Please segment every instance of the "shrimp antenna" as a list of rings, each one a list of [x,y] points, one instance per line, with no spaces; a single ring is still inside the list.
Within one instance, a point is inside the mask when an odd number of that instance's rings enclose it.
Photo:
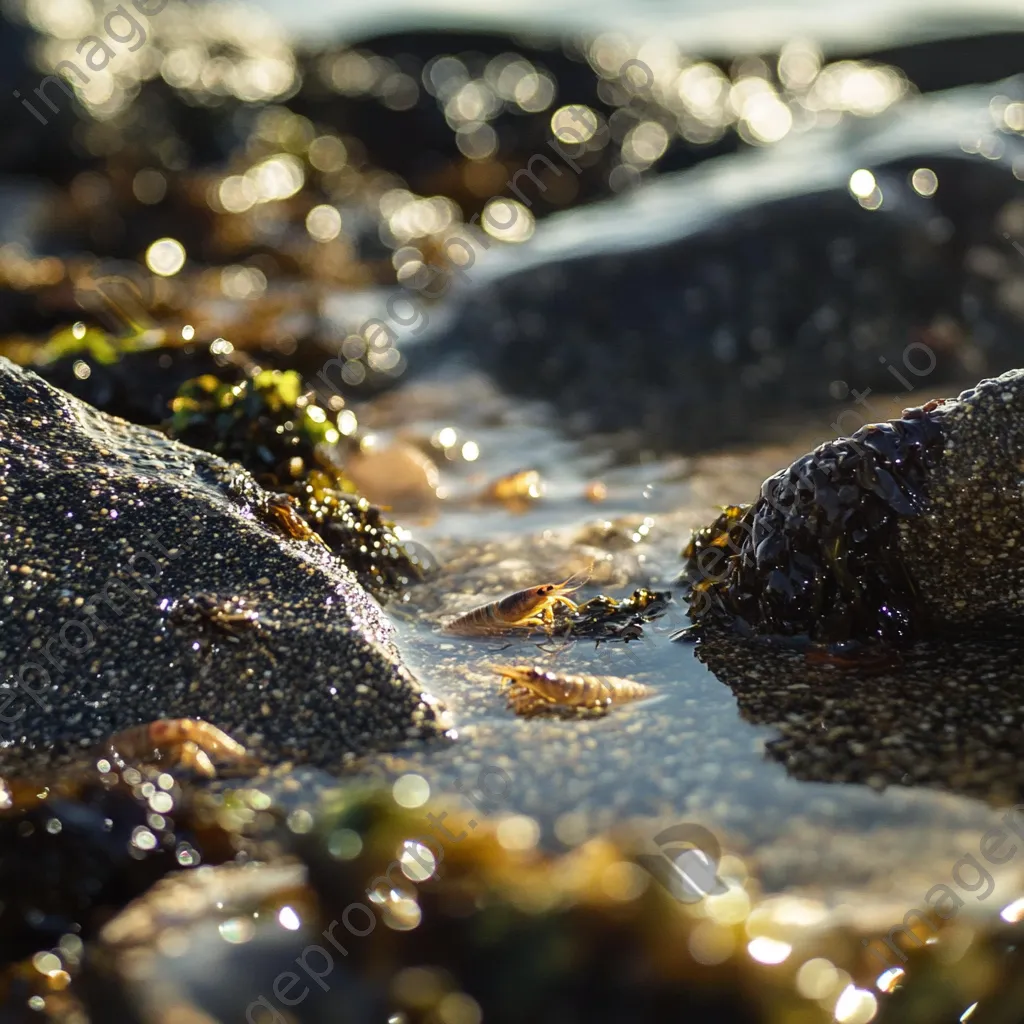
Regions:
[[[592,561],[588,567],[573,574],[564,581],[558,585],[559,590],[571,592],[577,590],[585,584],[592,576],[595,563]]]
[[[514,678],[515,669],[513,666],[504,664],[487,664],[483,666],[488,671],[505,678]]]

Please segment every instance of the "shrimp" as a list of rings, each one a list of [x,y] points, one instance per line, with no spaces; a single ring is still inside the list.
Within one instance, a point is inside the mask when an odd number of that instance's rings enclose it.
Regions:
[[[565,675],[545,670],[539,666],[493,666],[493,670],[511,683],[507,691],[509,708],[522,715],[531,715],[539,712],[560,709],[603,711],[612,705],[643,699],[652,693],[649,687],[626,678],[580,674]]]
[[[327,548],[326,543],[308,524],[299,513],[295,499],[285,494],[271,493],[267,499],[267,511],[272,521],[282,532],[295,539],[302,541],[310,541]]]
[[[214,777],[216,773],[211,757],[233,762],[246,762],[250,759],[244,747],[211,723],[192,719],[163,719],[123,730],[115,734],[108,742],[108,753],[120,761],[148,759],[156,754],[206,777]]]
[[[449,634],[465,636],[482,636],[499,634],[510,629],[550,627],[554,624],[553,608],[563,606],[573,613],[577,610],[577,604],[565,595],[578,590],[590,576],[590,570],[572,575],[561,583],[548,583],[520,590],[498,600],[478,607],[445,623],[442,629]]]

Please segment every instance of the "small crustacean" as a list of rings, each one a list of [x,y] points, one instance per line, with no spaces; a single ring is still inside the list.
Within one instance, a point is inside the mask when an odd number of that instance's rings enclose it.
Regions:
[[[611,676],[599,676],[584,674],[562,674],[546,670],[539,666],[500,666],[493,666],[494,671],[511,682],[507,690],[508,706],[518,714],[528,716],[547,711],[603,711],[612,705],[639,700],[651,695],[650,688],[633,680]]]
[[[107,753],[119,761],[144,761],[155,757],[192,770],[201,775],[212,778],[216,775],[213,759],[236,763],[245,763],[250,759],[246,749],[220,729],[208,722],[192,719],[164,719],[128,728],[117,733],[107,742]]]
[[[561,605],[573,613],[578,607],[567,595],[579,589],[590,575],[588,570],[569,577],[561,583],[547,583],[517,591],[500,599],[478,607],[445,623],[442,631],[453,635],[470,636],[498,635],[509,630],[518,629],[551,628],[554,623],[554,609]]]
[[[311,541],[325,547],[327,546],[323,539],[309,526],[299,513],[296,500],[289,495],[274,493],[268,495],[266,509],[272,521],[283,532],[294,539],[302,541]]]
[[[234,596],[225,599],[206,593],[197,593],[166,606],[174,622],[186,624],[207,623],[237,642],[248,631],[261,631],[263,627],[258,610],[246,606],[246,598]]]

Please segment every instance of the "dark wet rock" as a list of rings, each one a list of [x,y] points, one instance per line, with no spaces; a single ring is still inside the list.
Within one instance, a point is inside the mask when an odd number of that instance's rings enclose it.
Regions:
[[[4,768],[52,759],[100,742],[117,730],[161,718],[196,717],[211,721],[267,759],[293,759],[327,765],[363,752],[442,732],[437,707],[398,661],[390,626],[348,569],[311,536],[285,496],[266,493],[239,467],[98,413],[5,360],[0,362],[4,571],[1,583]],[[198,633],[174,610],[199,594],[208,606],[245,605],[250,628]]]
[[[274,981],[318,935],[310,926],[316,914],[313,894],[306,884],[304,867],[296,863],[278,863],[257,868],[226,865],[211,871],[183,873],[163,881],[107,925],[98,941],[89,947],[75,991],[87,1009],[90,1020],[147,1021],[160,1019],[171,1005],[191,1004],[198,1020],[200,1006],[215,1020],[245,1020],[246,1002],[258,1000],[261,991],[274,1000]],[[319,991],[303,1001],[305,1012],[325,1014],[329,1001]],[[287,907],[299,928],[284,928],[278,921],[279,913]],[[177,948],[165,953],[165,935],[178,934],[182,939]],[[326,981],[335,986],[343,972],[326,972]],[[253,1018],[258,1021],[262,1012],[257,1003]]]
[[[728,506],[712,525],[696,532],[683,551],[686,563],[681,579],[690,586],[689,614],[699,624],[712,621],[734,625],[738,630],[788,636],[798,635],[825,642],[874,639],[899,643],[913,641],[922,631],[919,597],[897,544],[899,517],[920,515],[924,508],[923,487],[941,449],[942,435],[934,418],[911,418],[863,428],[852,437],[823,445],[762,485],[762,497],[752,506]]]
[[[963,153],[960,129],[947,128],[948,109],[939,98],[920,98],[867,125],[842,127],[779,144],[771,153],[745,154],[660,180],[635,193],[540,224],[532,241],[509,254],[479,253],[479,262],[464,272],[471,286],[455,296],[451,319],[437,318],[425,339],[405,347],[411,372],[430,373],[448,355],[481,367],[511,393],[551,400],[567,428],[583,433],[636,430],[644,447],[696,450],[782,433],[777,424],[796,408],[842,412],[835,400],[946,382],[1003,371],[1020,363],[1024,262],[1011,244],[1020,229],[1022,138],[994,124],[986,111],[993,89],[944,100],[993,124],[977,136],[998,158]],[[851,174],[869,168],[882,198],[859,201],[850,191]],[[911,181],[918,168],[930,169],[939,185],[932,196],[919,194]]]
[[[538,216],[611,194],[607,177],[617,162],[618,146],[592,147],[588,153],[570,142],[562,148],[573,157],[580,173],[567,175],[551,142],[551,112],[566,104],[583,104],[605,121],[618,107],[602,98],[612,88],[586,63],[582,41],[535,33],[530,41],[500,33],[455,31],[409,31],[374,37],[307,57],[303,88],[292,102],[296,111],[318,122],[333,124],[360,140],[373,164],[401,176],[413,190],[427,195],[440,189],[457,200],[468,215],[481,212],[491,196],[509,193],[506,181],[537,154],[536,179],[521,176],[514,181]],[[465,153],[467,132],[456,132],[463,120],[446,112],[460,85],[472,81],[486,82],[489,109],[482,120],[495,139],[494,152],[485,159],[470,160]],[[517,105],[506,82],[495,90],[502,67],[513,65],[506,78],[514,87],[517,61],[525,73],[538,75],[543,89],[551,89],[551,102],[532,108],[524,88],[525,106]],[[677,139],[665,168],[685,166],[736,148],[738,139],[733,135],[711,145],[694,146]],[[658,111],[656,102],[642,104],[652,114]]]
[[[3,91],[6,115],[0,130],[0,173],[15,175],[38,174],[50,179],[63,179],[81,169],[86,162],[83,154],[72,152],[71,133],[77,120],[71,104],[64,104],[62,110],[50,116],[45,124],[18,101],[34,99],[33,90],[43,78],[32,59],[32,48],[36,40],[35,32],[13,18],[11,8],[6,8],[0,16],[0,87]]]
[[[634,56],[641,43],[599,46],[591,40],[532,28],[529,37],[509,31],[470,31],[442,21],[439,25],[345,40],[345,46],[299,56],[304,72],[302,89],[291,102],[295,110],[317,122],[334,124],[362,141],[373,164],[401,176],[416,191],[427,195],[441,187],[470,213],[480,213],[493,194],[513,195],[507,183],[517,169],[532,166],[539,177],[515,179],[532,211],[540,218],[562,208],[604,197],[647,174],[677,171],[749,147],[751,136],[711,116],[703,124],[693,119],[679,84],[686,68],[700,65],[724,82],[747,75],[762,76],[798,110],[807,85],[789,90],[779,74],[779,50],[770,43],[736,53],[727,37],[704,41],[696,53],[689,38],[682,42],[677,75],[660,66],[656,74]],[[1018,72],[1021,32],[983,32],[951,25],[925,41],[890,33],[900,43],[880,50],[856,41],[834,41],[811,59],[833,63],[857,61],[867,71],[884,68],[906,78],[909,89],[930,92],[992,81]],[[567,178],[551,145],[551,112],[566,105],[585,105],[603,122],[616,125],[616,141],[608,144],[564,147],[579,164]],[[494,137],[494,152],[471,160],[465,152],[473,118],[462,118],[452,100],[465,82],[483,82],[497,109],[487,109],[481,118]],[[500,77],[502,69],[515,63],[551,82],[552,101],[542,107],[516,105]],[[623,158],[622,142],[629,129],[645,121],[663,125],[669,136],[665,151],[649,166]],[[632,82],[619,72],[629,59],[635,64]],[[538,153],[554,161],[555,169],[536,159]],[[816,110],[833,107],[817,98]]]
[[[965,392],[953,403],[938,406],[931,415],[939,417],[945,447],[927,481],[927,506],[921,519],[901,521],[899,544],[925,609],[924,617],[938,629],[986,629],[1019,636],[1024,622],[1024,370],[1015,370]]]
[[[804,637],[816,642],[875,641],[901,646],[926,636],[955,633],[1018,634],[1024,617],[1024,492],[1021,463],[1024,446],[1024,371],[1016,370],[983,382],[954,400],[937,400],[904,412],[902,419],[866,426],[849,437],[825,443],[766,481],[754,505],[727,508],[715,523],[695,533],[685,549],[684,581],[690,586],[690,616],[698,625],[727,625],[745,633]]]
[[[323,938],[315,893],[308,886],[303,864],[281,862],[261,867],[224,866],[204,873],[187,873],[163,881],[111,922],[89,949],[75,990],[93,1020],[152,1021],[161,1019],[172,1005],[181,1012],[187,1005],[198,1019],[245,1020],[248,1009],[253,1021],[273,1020],[273,1006],[284,1006],[274,988],[279,976],[296,968],[295,958],[308,948],[309,968],[323,977],[289,1012],[290,1021],[330,1020],[341,1011],[352,1022],[385,1019],[386,998],[383,986],[350,970],[345,957]],[[179,934],[184,941],[169,956],[162,949],[167,933]],[[276,987],[287,999],[287,975]],[[320,956],[315,947],[319,942],[331,952]],[[299,996],[304,985],[297,985],[292,995]],[[142,958],[141,970],[130,968]]]
[[[1020,31],[984,32],[970,26],[959,32],[951,25],[949,31],[936,38],[915,41],[899,42],[855,53],[859,59],[874,61],[899,68],[921,93],[953,89],[974,83],[989,82],[1019,73],[1019,50],[1024,43],[1024,34]],[[830,56],[839,57],[833,52]]]
[[[51,358],[46,357],[44,347],[39,354],[41,361],[32,363],[31,368],[50,383],[102,411],[143,425],[156,425],[168,416],[172,399],[186,381],[204,374],[215,374],[225,382],[237,383],[245,379],[246,368],[237,352],[222,354],[212,351],[210,345],[190,344],[167,346],[162,345],[131,351],[126,344],[109,359],[88,351],[71,352]]]
[[[27,957],[37,950],[56,947],[62,938],[70,937],[69,951],[80,950],[82,940],[90,938],[97,928],[166,873],[231,859],[240,848],[229,831],[217,822],[215,805],[205,816],[195,813],[191,792],[169,774],[151,766],[118,769],[101,760],[101,771],[94,763],[77,766],[57,778],[16,781],[4,786],[4,806],[0,811],[0,890],[5,894],[0,910],[0,966]]]
[[[18,1],[5,8],[2,36],[3,76],[8,115],[3,127],[0,171],[39,174],[51,179],[65,180],[86,167],[96,167],[106,155],[121,150],[134,156],[152,156],[157,166],[179,169],[187,163],[211,163],[225,158],[237,137],[231,120],[240,105],[236,97],[220,93],[220,102],[189,102],[199,93],[212,94],[196,81],[172,87],[163,76],[145,77],[137,66],[116,56],[123,48],[104,28],[105,11],[83,10],[88,30],[79,25],[85,39],[91,33],[107,39],[114,52],[110,61],[115,88],[126,91],[136,103],[134,115],[119,120],[113,131],[89,117],[84,105],[52,82],[44,83],[46,76],[35,56],[39,48],[57,40],[52,31],[57,22],[36,16]],[[179,3],[164,3],[158,16],[144,22],[146,40],[165,53],[186,37],[205,54],[207,46],[233,64],[263,55],[251,45],[251,37],[243,37]],[[273,48],[290,63],[291,51],[282,41]],[[115,100],[108,114],[123,113],[128,104]],[[88,74],[82,55],[73,59],[83,76]],[[138,47],[139,33],[132,30],[134,35],[121,41]],[[73,70],[65,68],[64,74],[77,85]],[[20,95],[7,99],[16,87]],[[42,85],[45,100],[36,91]]]

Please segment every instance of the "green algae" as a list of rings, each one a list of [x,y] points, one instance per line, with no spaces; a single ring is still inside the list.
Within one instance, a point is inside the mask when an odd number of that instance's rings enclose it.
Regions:
[[[143,350],[153,346],[141,344],[143,334],[119,340],[101,329],[79,323],[56,332],[45,344],[40,347],[35,355],[35,362],[44,365],[69,356],[87,356],[100,364],[107,365],[115,363],[127,352]]]
[[[332,456],[342,435],[335,414],[324,409],[304,389],[300,375],[293,371],[261,370],[242,382],[224,381],[209,373],[183,383],[172,403],[171,417],[163,425],[169,437],[243,465],[262,483],[277,490],[307,476],[316,466],[329,470],[340,490],[352,490]]]

